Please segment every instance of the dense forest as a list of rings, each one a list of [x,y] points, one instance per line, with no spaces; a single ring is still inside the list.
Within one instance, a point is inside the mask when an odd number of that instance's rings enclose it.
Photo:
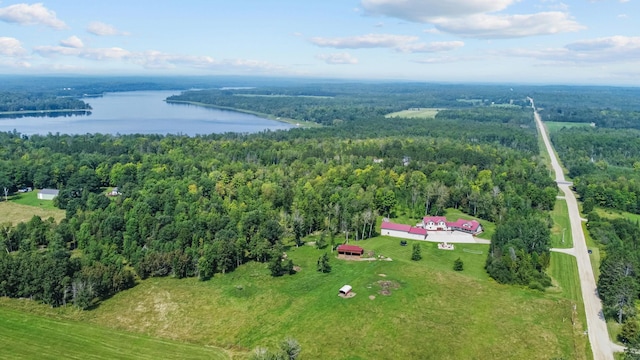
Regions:
[[[36,217],[25,224],[4,224],[0,239],[6,250],[0,256],[0,295],[38,299],[55,306],[72,302],[83,309],[135,283],[135,278],[154,276],[199,277],[202,281],[251,261],[278,262],[287,246],[300,245],[308,234],[324,234],[331,247],[344,242],[360,241],[375,235],[381,217],[444,215],[447,208],[456,208],[482,220],[498,224],[487,261],[487,272],[498,281],[542,289],[551,283],[544,272],[549,263],[549,211],[554,206],[557,190],[539,154],[531,110],[525,107],[491,107],[491,100],[473,105],[457,99],[453,89],[445,92],[445,99],[417,101],[423,95],[407,94],[420,107],[449,103],[461,106],[443,111],[434,119],[386,119],[382,115],[391,109],[392,100],[361,107],[371,86],[364,86],[362,97],[354,90],[336,108],[346,116],[319,129],[298,129],[249,135],[229,134],[190,137],[150,135],[22,135],[16,132],[0,133],[0,186],[14,191],[23,187],[52,187],[62,190],[54,203],[67,213],[62,223]],[[313,98],[296,96],[288,97],[219,95],[243,102],[250,99],[257,104],[283,98],[302,111],[291,116],[308,116]],[[119,186],[120,196],[105,197],[108,187]],[[328,104],[321,105],[323,115],[332,112]],[[47,266],[57,267],[42,281]],[[486,98],[479,94],[468,98]]]
[[[11,92],[0,92],[0,112],[13,112],[36,111],[71,110],[90,110],[91,106],[81,100],[71,97],[64,97],[46,94],[21,93]]]

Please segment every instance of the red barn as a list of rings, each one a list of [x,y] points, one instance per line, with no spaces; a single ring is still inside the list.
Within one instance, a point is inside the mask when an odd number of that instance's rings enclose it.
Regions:
[[[359,257],[364,253],[364,249],[358,246],[345,244],[337,246],[338,256],[344,258],[355,257]]]

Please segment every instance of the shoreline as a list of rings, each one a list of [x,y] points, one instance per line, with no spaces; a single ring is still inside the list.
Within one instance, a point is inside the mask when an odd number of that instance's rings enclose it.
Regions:
[[[197,106],[206,107],[237,112],[253,115],[270,120],[290,124],[300,128],[315,128],[322,127],[322,125],[313,122],[305,121],[300,121],[293,119],[276,117],[272,115],[257,112],[248,110],[240,109],[229,107],[203,103],[199,102],[179,100],[169,100],[165,99],[164,101],[167,103],[180,104],[185,104]]]
[[[38,114],[53,113],[76,112],[89,112],[93,110],[91,109],[57,109],[55,110],[30,110],[12,111],[0,112],[0,116],[7,115],[21,115]]]

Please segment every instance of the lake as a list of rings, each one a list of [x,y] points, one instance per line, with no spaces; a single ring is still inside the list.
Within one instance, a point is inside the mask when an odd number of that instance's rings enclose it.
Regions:
[[[248,114],[184,104],[171,104],[164,101],[168,96],[181,93],[178,91],[134,91],[130,92],[107,93],[102,96],[82,99],[93,107],[90,115],[48,114],[25,115],[19,118],[0,118],[0,131],[17,131],[26,135],[51,133],[72,134],[98,133],[113,134],[181,134],[190,135],[233,132],[252,133],[269,130],[291,129],[292,125],[271,120]]]

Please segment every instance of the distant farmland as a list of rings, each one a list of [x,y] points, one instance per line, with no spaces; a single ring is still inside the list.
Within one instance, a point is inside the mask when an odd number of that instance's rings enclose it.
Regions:
[[[414,108],[410,109],[392,113],[385,115],[386,118],[396,118],[394,117],[403,118],[429,119],[435,118],[436,114],[443,109],[431,108]]]

